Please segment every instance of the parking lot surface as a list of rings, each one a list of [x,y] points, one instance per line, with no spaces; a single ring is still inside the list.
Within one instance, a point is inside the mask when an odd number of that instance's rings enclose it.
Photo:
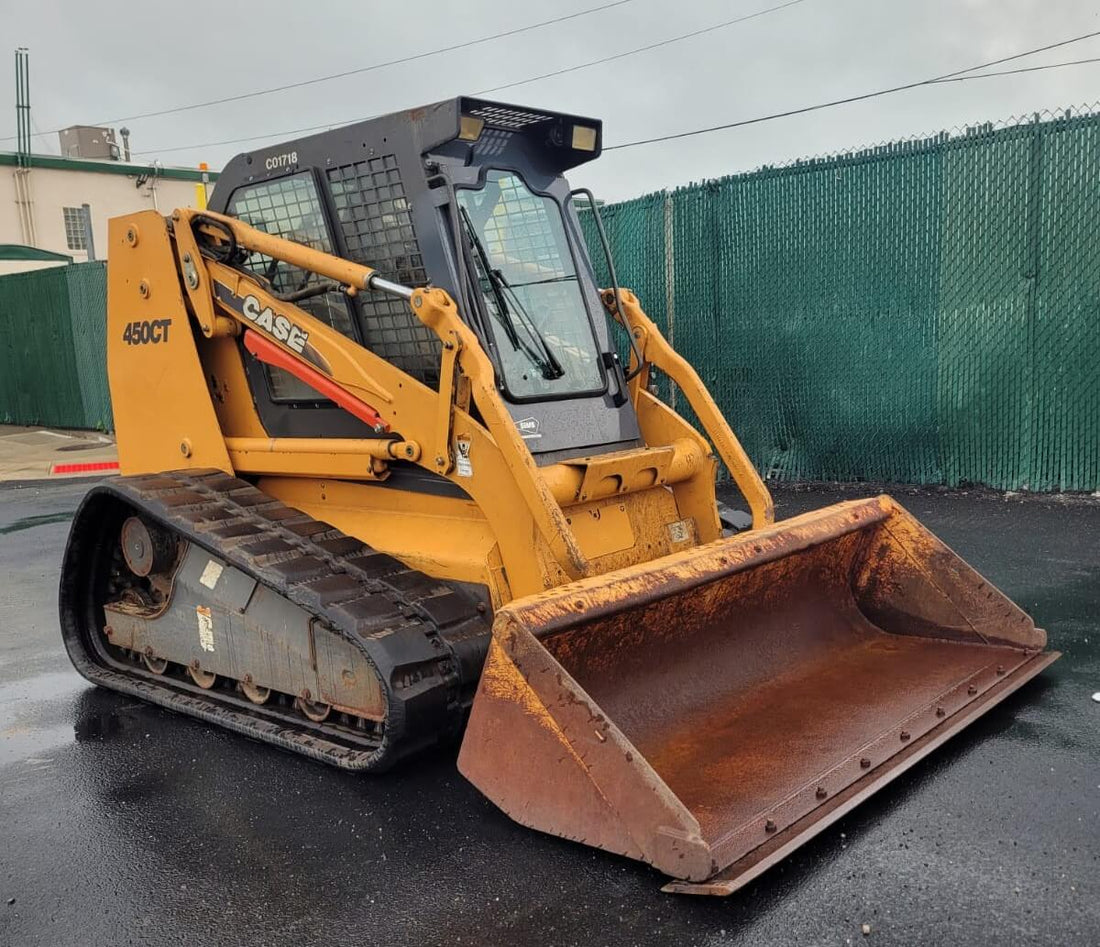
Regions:
[[[349,775],[89,685],[72,670],[61,644],[56,609],[58,570],[69,521],[89,482],[0,485],[0,945],[399,944],[647,945],[652,944],[1100,944],[1100,704],[1091,695],[1100,691],[1100,500],[892,489],[902,504],[1035,617],[1064,656],[1035,681],[777,867],[729,899],[689,898],[660,893],[661,876],[641,864],[528,831],[504,817],[456,772],[454,748],[423,756],[382,777]],[[784,517],[872,490],[823,486],[775,489],[778,513]]]

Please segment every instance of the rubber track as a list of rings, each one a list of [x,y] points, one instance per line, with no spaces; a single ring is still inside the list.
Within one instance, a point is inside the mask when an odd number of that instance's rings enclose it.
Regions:
[[[463,725],[489,638],[491,618],[468,592],[428,576],[271,497],[244,481],[220,471],[186,471],[108,480],[89,492],[76,516],[66,553],[61,592],[62,624],[69,652],[79,671],[94,682],[246,734],[348,770],[380,770],[412,752],[456,734]],[[100,629],[86,629],[73,578],[89,538],[87,531],[102,528],[101,510],[118,500],[169,527],[187,541],[207,550],[312,614],[325,627],[353,642],[375,667],[387,699],[387,716],[380,736],[358,736],[284,712],[273,711],[136,670],[112,669],[88,642]]]

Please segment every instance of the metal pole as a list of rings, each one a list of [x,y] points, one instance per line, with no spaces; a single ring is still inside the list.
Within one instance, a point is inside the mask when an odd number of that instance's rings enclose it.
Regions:
[[[15,49],[15,76],[16,98],[17,140],[17,162],[21,167],[22,161],[22,130],[21,107],[22,100],[21,77],[21,56],[19,48]]]
[[[18,164],[22,168],[24,153],[23,116],[23,109],[24,95],[22,83],[22,48],[15,50],[16,84],[16,107],[17,129],[17,144]]]
[[[17,48],[15,52],[16,86],[17,149],[18,159],[18,166],[23,167],[25,163],[25,158],[27,151],[24,128],[25,120],[24,116],[26,97],[26,91],[24,85],[24,53],[23,48]]]
[[[24,47],[23,52],[23,66],[24,80],[23,84],[24,94],[24,137],[26,149],[26,166],[30,168],[33,149],[31,134],[31,125],[29,79],[29,51]]]
[[[30,185],[29,176],[32,162],[31,149],[29,81],[29,55],[26,47],[20,47],[15,50],[16,84],[17,141],[17,165],[14,177],[17,204],[19,211],[23,242],[31,246],[36,245],[33,211],[30,194]]]
[[[20,122],[20,164],[25,167],[29,167],[31,163],[31,153],[32,149],[30,115],[29,72],[29,57],[27,48],[20,48],[17,52],[17,68],[20,72],[19,95],[18,105]]]
[[[81,205],[83,227],[85,238],[85,242],[88,262],[92,262],[96,261],[90,204],[85,203]]]

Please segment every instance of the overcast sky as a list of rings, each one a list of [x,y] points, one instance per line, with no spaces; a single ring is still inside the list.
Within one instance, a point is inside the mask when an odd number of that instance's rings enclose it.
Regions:
[[[479,45],[308,87],[156,118],[130,119],[137,113],[247,92],[421,53],[603,5],[610,0],[550,0],[544,3],[349,0],[240,2],[213,0],[72,3],[59,0],[0,0],[0,20],[9,45],[30,47],[33,128],[45,132],[74,123],[127,125],[139,159],[192,166],[203,159],[216,169],[233,154],[295,136],[285,133],[326,122],[338,124],[463,93],[473,93],[620,53],[778,5],[785,0],[632,0],[599,12]],[[487,97],[600,117],[605,122],[605,145],[745,119],[953,72],[983,62],[1100,29],[1100,5],[1094,0],[799,0],[784,9],[622,59],[489,93]],[[1009,116],[1100,102],[1100,62],[1049,71],[934,86],[742,128],[609,153],[570,177],[612,200],[782,161]],[[1000,68],[1100,57],[1099,36]],[[0,124],[0,137],[15,134],[14,107],[10,103]],[[6,102],[15,103],[11,66],[1,70]],[[58,153],[57,135],[36,138],[35,150]],[[206,143],[269,134],[269,138],[229,146]]]

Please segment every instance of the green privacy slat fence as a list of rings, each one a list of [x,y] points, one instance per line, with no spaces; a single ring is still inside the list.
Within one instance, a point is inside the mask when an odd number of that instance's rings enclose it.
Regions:
[[[110,429],[112,419],[105,367],[106,276],[103,262],[56,267],[0,277],[0,331],[7,344],[0,349],[0,422],[12,424],[37,424],[58,427]]]
[[[896,143],[866,151],[741,174],[602,208],[622,285],[635,289],[647,310],[702,375],[760,470],[773,479],[881,480],[928,484],[978,483],[1004,489],[1093,491],[1100,488],[1100,116],[1093,112]],[[582,214],[594,259],[602,259],[589,216]]]

